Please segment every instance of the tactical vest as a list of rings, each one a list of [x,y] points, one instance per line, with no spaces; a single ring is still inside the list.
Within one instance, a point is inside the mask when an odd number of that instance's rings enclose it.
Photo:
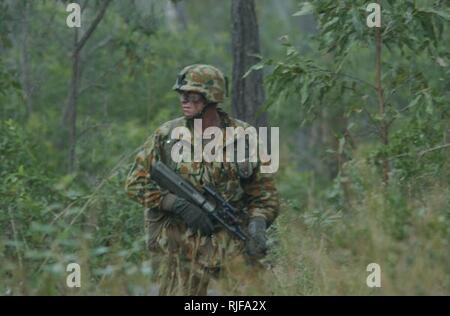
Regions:
[[[164,141],[163,148],[163,154],[164,162],[171,168],[176,171],[177,167],[177,163],[172,160],[170,156],[171,151],[173,146],[181,140],[175,139],[171,139],[172,130],[178,127],[186,127],[186,119],[183,117],[181,117],[176,119],[169,121],[162,125],[160,128],[163,132],[166,136],[167,134],[168,140]],[[234,153],[234,158],[233,162],[227,162],[233,164],[234,164],[238,174],[241,179],[244,180],[251,178],[259,164],[259,161],[253,162],[250,161],[249,152],[249,142],[246,138],[245,143],[245,160],[241,162],[237,162],[237,147],[238,140],[235,136],[233,141]],[[230,127],[241,127],[245,129],[250,126],[250,125],[242,121],[235,119],[228,118],[229,121],[235,125]]]

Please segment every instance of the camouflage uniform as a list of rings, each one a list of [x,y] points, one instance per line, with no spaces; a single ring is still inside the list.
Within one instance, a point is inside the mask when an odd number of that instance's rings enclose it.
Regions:
[[[136,158],[135,163],[128,177],[126,187],[129,196],[145,206],[145,221],[148,247],[158,261],[160,282],[160,294],[205,295],[210,275],[219,270],[227,261],[243,253],[244,244],[219,227],[210,238],[190,231],[180,218],[161,209],[161,201],[167,191],[161,189],[150,177],[152,167],[156,161],[162,161],[201,191],[204,184],[212,187],[234,206],[244,211],[241,217],[243,229],[247,226],[249,218],[259,216],[264,218],[269,226],[278,215],[279,205],[277,193],[271,175],[260,173],[259,163],[244,162],[240,163],[230,162],[173,162],[170,155],[172,146],[179,141],[171,139],[171,132],[175,127],[186,126],[193,134],[193,120],[182,117],[162,124],[145,143]],[[247,123],[229,117],[225,112],[218,108],[224,140],[223,153],[226,146],[225,127],[249,127]]]

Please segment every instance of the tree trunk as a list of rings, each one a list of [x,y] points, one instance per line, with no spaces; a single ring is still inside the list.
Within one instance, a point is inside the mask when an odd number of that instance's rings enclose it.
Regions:
[[[102,6],[97,15],[86,31],[79,40],[79,29],[75,28],[73,49],[72,56],[72,75],[67,105],[64,112],[62,121],[63,125],[63,129],[65,129],[65,124],[68,123],[68,173],[75,171],[76,149],[76,144],[77,140],[76,135],[77,103],[79,92],[80,70],[81,63],[80,62],[80,56],[83,48],[93,33],[100,22],[103,18],[108,6],[112,0],[104,0]],[[83,11],[87,3],[87,0],[83,6]]]
[[[26,104],[26,109],[27,117],[29,117],[33,110],[33,88],[31,83],[31,79],[29,57],[29,21],[31,2],[24,2],[22,7],[23,12],[22,25],[22,35],[21,42],[19,43],[20,51],[20,59],[21,79],[21,83],[24,89],[25,98]]]
[[[254,55],[260,55],[260,46],[257,20],[254,0],[232,0],[231,10],[232,20],[232,41],[233,61],[232,84],[232,107],[234,116],[257,127],[262,126],[267,126],[267,117],[266,113],[258,113],[265,100],[265,96],[263,86],[263,74],[261,70],[251,72],[246,78],[242,78],[249,68],[260,60]]]
[[[80,50],[77,51],[76,48],[78,44],[78,28],[75,28],[74,39],[74,52],[72,64],[72,75],[70,87],[70,92],[67,107],[67,115],[69,131],[68,140],[69,138],[68,146],[69,150],[68,159],[68,172],[70,173],[75,170],[75,161],[76,139],[76,118],[77,110],[76,108],[78,96],[78,92],[80,65]]]
[[[169,0],[166,5],[165,12],[167,19],[169,28],[172,32],[185,31],[187,28],[187,18],[185,6],[184,1],[180,0]]]

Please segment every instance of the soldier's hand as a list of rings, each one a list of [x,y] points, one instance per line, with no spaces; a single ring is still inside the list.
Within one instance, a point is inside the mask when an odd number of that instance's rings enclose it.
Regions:
[[[251,238],[247,240],[246,247],[246,251],[249,256],[256,259],[260,259],[266,255],[267,251],[266,223],[265,219],[261,217],[255,217],[250,220],[248,227],[248,231]]]
[[[209,236],[213,234],[214,229],[213,225],[207,214],[198,207],[186,200],[177,196],[172,194],[168,194],[162,201],[162,208],[167,211],[170,211],[180,216],[190,229],[195,232],[199,231],[201,235],[205,236]]]

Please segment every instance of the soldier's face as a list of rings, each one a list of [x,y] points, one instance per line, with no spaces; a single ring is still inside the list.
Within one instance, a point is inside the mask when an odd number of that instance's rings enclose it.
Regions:
[[[206,104],[206,102],[204,98],[200,93],[192,92],[182,92],[184,93],[180,93],[180,101],[182,109],[184,116],[188,117],[192,117],[201,112],[204,107]]]

